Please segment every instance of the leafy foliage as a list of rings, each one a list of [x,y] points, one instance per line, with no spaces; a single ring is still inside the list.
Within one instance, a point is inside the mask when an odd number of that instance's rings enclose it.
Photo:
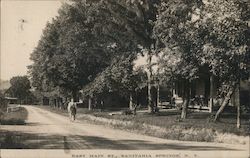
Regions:
[[[108,61],[106,54],[96,45],[90,41],[95,41],[93,35],[91,35],[91,26],[86,26],[84,22],[91,25],[85,21],[80,17],[85,15],[75,15],[78,13],[77,8],[67,5],[64,8],[60,10],[60,14],[58,18],[54,20],[52,24],[48,24],[46,29],[45,29],[43,38],[40,41],[38,46],[34,52],[31,58],[34,62],[35,61],[32,67],[33,70],[31,74],[33,77],[34,85],[35,87],[39,87],[46,90],[42,85],[48,85],[48,87],[52,86],[53,87],[58,86],[70,91],[80,89],[82,85],[89,81],[89,77],[99,71],[103,65],[106,65],[105,61]],[[39,80],[34,80],[36,78],[42,78]],[[36,81],[41,81],[37,84]]]
[[[163,1],[163,2],[159,10],[159,15],[154,29],[155,37],[159,40],[158,42],[169,48],[178,48],[181,53],[181,63],[186,66],[179,68],[184,71],[180,73],[187,77],[195,76],[190,72],[196,72],[197,67],[207,64],[209,65],[211,73],[220,77],[225,80],[234,80],[240,77],[236,72],[240,69],[245,74],[249,60],[249,37],[249,29],[248,22],[244,13],[247,13],[247,2],[235,0],[225,1],[217,1],[213,0],[205,1],[194,1],[190,0],[188,1]]]
[[[16,97],[21,100],[23,100],[27,98],[31,93],[30,94],[30,89],[31,87],[30,82],[27,76],[15,76],[17,77],[12,77],[10,80],[11,87],[8,89],[6,93],[10,95],[12,97]]]
[[[142,69],[138,68],[137,70],[133,70],[133,61],[134,57],[131,56],[127,57],[117,58],[113,60],[112,64],[99,74],[98,75],[94,80],[94,81],[89,84],[83,88],[83,95],[86,96],[93,96],[111,92],[118,92],[121,96],[125,96],[128,97],[130,92],[131,93],[135,93],[134,92],[139,90],[145,86],[146,84],[146,75],[144,71]]]
[[[73,1],[72,5],[66,4],[59,10],[59,16],[53,19],[52,23],[47,24],[42,37],[32,55],[30,59],[35,62],[29,67],[32,78],[32,85],[41,91],[52,91],[56,86],[62,91],[66,91],[70,92],[77,91],[92,81],[97,75],[108,67],[113,67],[111,71],[116,71],[112,65],[112,60],[118,60],[119,56],[124,56],[124,58],[137,53],[140,49],[140,45],[149,47],[152,42],[150,30],[152,33],[152,23],[149,21],[156,16],[152,11],[156,2],[146,1],[130,1],[124,0],[116,1],[112,0],[106,1]]]
[[[196,8],[200,6],[200,1],[163,1],[159,10],[159,14],[156,22],[155,23],[154,31],[154,35],[157,40],[158,48],[162,48],[167,47],[162,51],[168,56],[176,56],[176,62],[178,59],[178,64],[172,65],[172,69],[174,69],[175,74],[181,77],[186,79],[191,80],[197,77],[198,66],[199,66],[198,58],[196,58],[197,52],[200,46],[201,41],[198,37],[198,32],[194,26],[195,22],[191,20],[193,14]]]
[[[173,69],[177,66],[179,70],[175,71],[174,75],[190,81],[198,77],[199,68],[203,66],[209,66],[209,74],[219,76],[221,83],[221,90],[225,97],[221,108],[217,113],[221,112],[230,99],[230,98],[240,79],[245,78],[249,78],[249,70],[247,69],[249,66],[249,18],[244,14],[249,14],[249,5],[247,2],[238,0],[224,0],[218,1],[214,0],[196,1],[191,0],[181,1],[176,0],[172,1],[164,0],[159,9],[159,15],[156,22],[155,21],[154,34],[160,49],[165,47],[179,51],[180,52],[178,65],[173,65]],[[168,50],[167,54],[172,54]],[[186,98],[190,97],[186,94]]]

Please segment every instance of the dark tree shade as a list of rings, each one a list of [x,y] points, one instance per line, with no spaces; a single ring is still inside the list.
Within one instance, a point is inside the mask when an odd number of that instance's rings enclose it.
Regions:
[[[12,97],[16,97],[21,100],[23,100],[30,95],[30,89],[31,87],[30,82],[27,76],[15,76],[17,77],[12,77],[10,80],[10,84],[11,84],[10,88],[7,90],[7,94],[8,94]]]

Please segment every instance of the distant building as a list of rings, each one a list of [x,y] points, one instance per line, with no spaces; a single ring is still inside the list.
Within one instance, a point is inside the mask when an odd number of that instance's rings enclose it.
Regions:
[[[10,97],[5,97],[5,101],[6,100],[8,104],[17,104],[18,102],[18,98]]]

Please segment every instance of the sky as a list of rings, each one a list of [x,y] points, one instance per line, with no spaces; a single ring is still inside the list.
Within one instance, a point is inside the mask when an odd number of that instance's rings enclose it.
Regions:
[[[33,63],[29,59],[30,55],[37,44],[42,34],[42,30],[45,28],[47,21],[49,21],[58,14],[57,12],[61,5],[62,5],[62,1],[58,0],[19,0],[21,1],[13,0],[1,0],[1,46],[0,75],[0,79],[5,80],[9,80],[11,77],[19,75],[27,75],[27,66]]]
[[[0,58],[0,80],[10,80],[14,76],[23,75],[27,75],[27,66],[32,64],[32,62],[29,58],[33,50],[36,46],[42,34],[42,32],[45,27],[47,22],[52,20],[52,18],[58,15],[57,10],[61,7],[62,3],[67,2],[67,0],[0,0],[1,4],[1,42],[0,49],[1,47]],[[146,56],[139,58],[136,62],[136,66],[146,65]]]

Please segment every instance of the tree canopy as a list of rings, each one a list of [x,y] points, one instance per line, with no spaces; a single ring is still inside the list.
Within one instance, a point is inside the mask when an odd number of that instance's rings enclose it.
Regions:
[[[178,65],[179,71],[175,71],[175,75],[179,75],[183,78],[190,80],[197,77],[197,73],[200,66],[208,65],[209,69],[209,73],[220,77],[222,83],[224,83],[230,87],[232,87],[223,91],[232,94],[236,84],[243,75],[249,76],[249,55],[249,17],[246,19],[246,13],[249,12],[248,3],[243,1],[236,0],[222,1],[211,0],[207,1],[195,1],[191,0],[183,1],[170,1],[166,0],[162,2],[157,20],[155,23],[154,32],[155,37],[158,41],[158,47],[162,48],[166,47],[172,49],[178,50],[180,54],[180,61]],[[168,51],[165,53],[172,53],[174,52]]]
[[[12,97],[16,97],[17,98],[21,101],[27,99],[27,97],[29,97],[31,93],[30,91],[31,87],[30,82],[27,76],[15,76],[10,79],[10,84],[11,84],[10,88],[5,92]]]
[[[149,46],[152,42],[150,31],[152,32],[152,25],[149,20],[156,17],[152,13],[153,3],[149,1],[142,1],[139,3],[132,1],[123,0],[119,1],[108,0],[110,1],[75,1],[72,5],[66,4],[59,10],[59,16],[54,19],[50,24],[49,22],[44,30],[43,35],[38,45],[32,54],[31,59],[35,62],[29,67],[32,78],[32,82],[33,86],[41,90],[47,90],[51,87],[57,87],[62,88],[71,92],[80,90],[85,85],[92,81],[98,73],[102,71],[111,64],[113,57],[122,56],[128,56],[131,54],[137,54],[141,45]]]
[[[146,75],[144,70],[139,68],[135,70],[133,70],[133,61],[135,57],[131,56],[127,57],[117,58],[113,60],[112,64],[99,74],[97,76],[93,81],[85,87],[83,89],[83,95],[87,96],[90,95],[92,96],[111,92],[118,92],[119,94],[128,98],[129,94],[133,93],[142,88],[145,87],[146,81]]]
[[[41,91],[49,92],[55,89],[58,93],[65,92],[69,92],[73,95],[82,88],[84,94],[90,96],[110,91],[117,91],[126,95],[134,91],[140,86],[139,82],[144,83],[145,72],[141,71],[134,71],[132,62],[138,53],[148,53],[148,99],[149,107],[153,108],[151,95],[152,71],[152,55],[155,54],[159,56],[159,71],[164,71],[164,75],[157,77],[163,80],[182,80],[184,85],[185,90],[183,109],[183,116],[185,119],[185,109],[188,104],[190,96],[190,83],[199,77],[201,69],[205,67],[209,76],[217,76],[220,80],[220,92],[224,94],[225,99],[223,105],[229,100],[240,79],[248,78],[250,69],[249,66],[250,59],[249,38],[249,3],[241,0],[186,0],[182,1],[178,0],[105,0],[83,0],[79,1],[73,0],[71,4],[64,4],[59,11],[59,15],[50,22],[43,31],[43,35],[36,48],[31,55],[31,59],[34,63],[30,67],[30,74],[32,78],[32,85]]]

